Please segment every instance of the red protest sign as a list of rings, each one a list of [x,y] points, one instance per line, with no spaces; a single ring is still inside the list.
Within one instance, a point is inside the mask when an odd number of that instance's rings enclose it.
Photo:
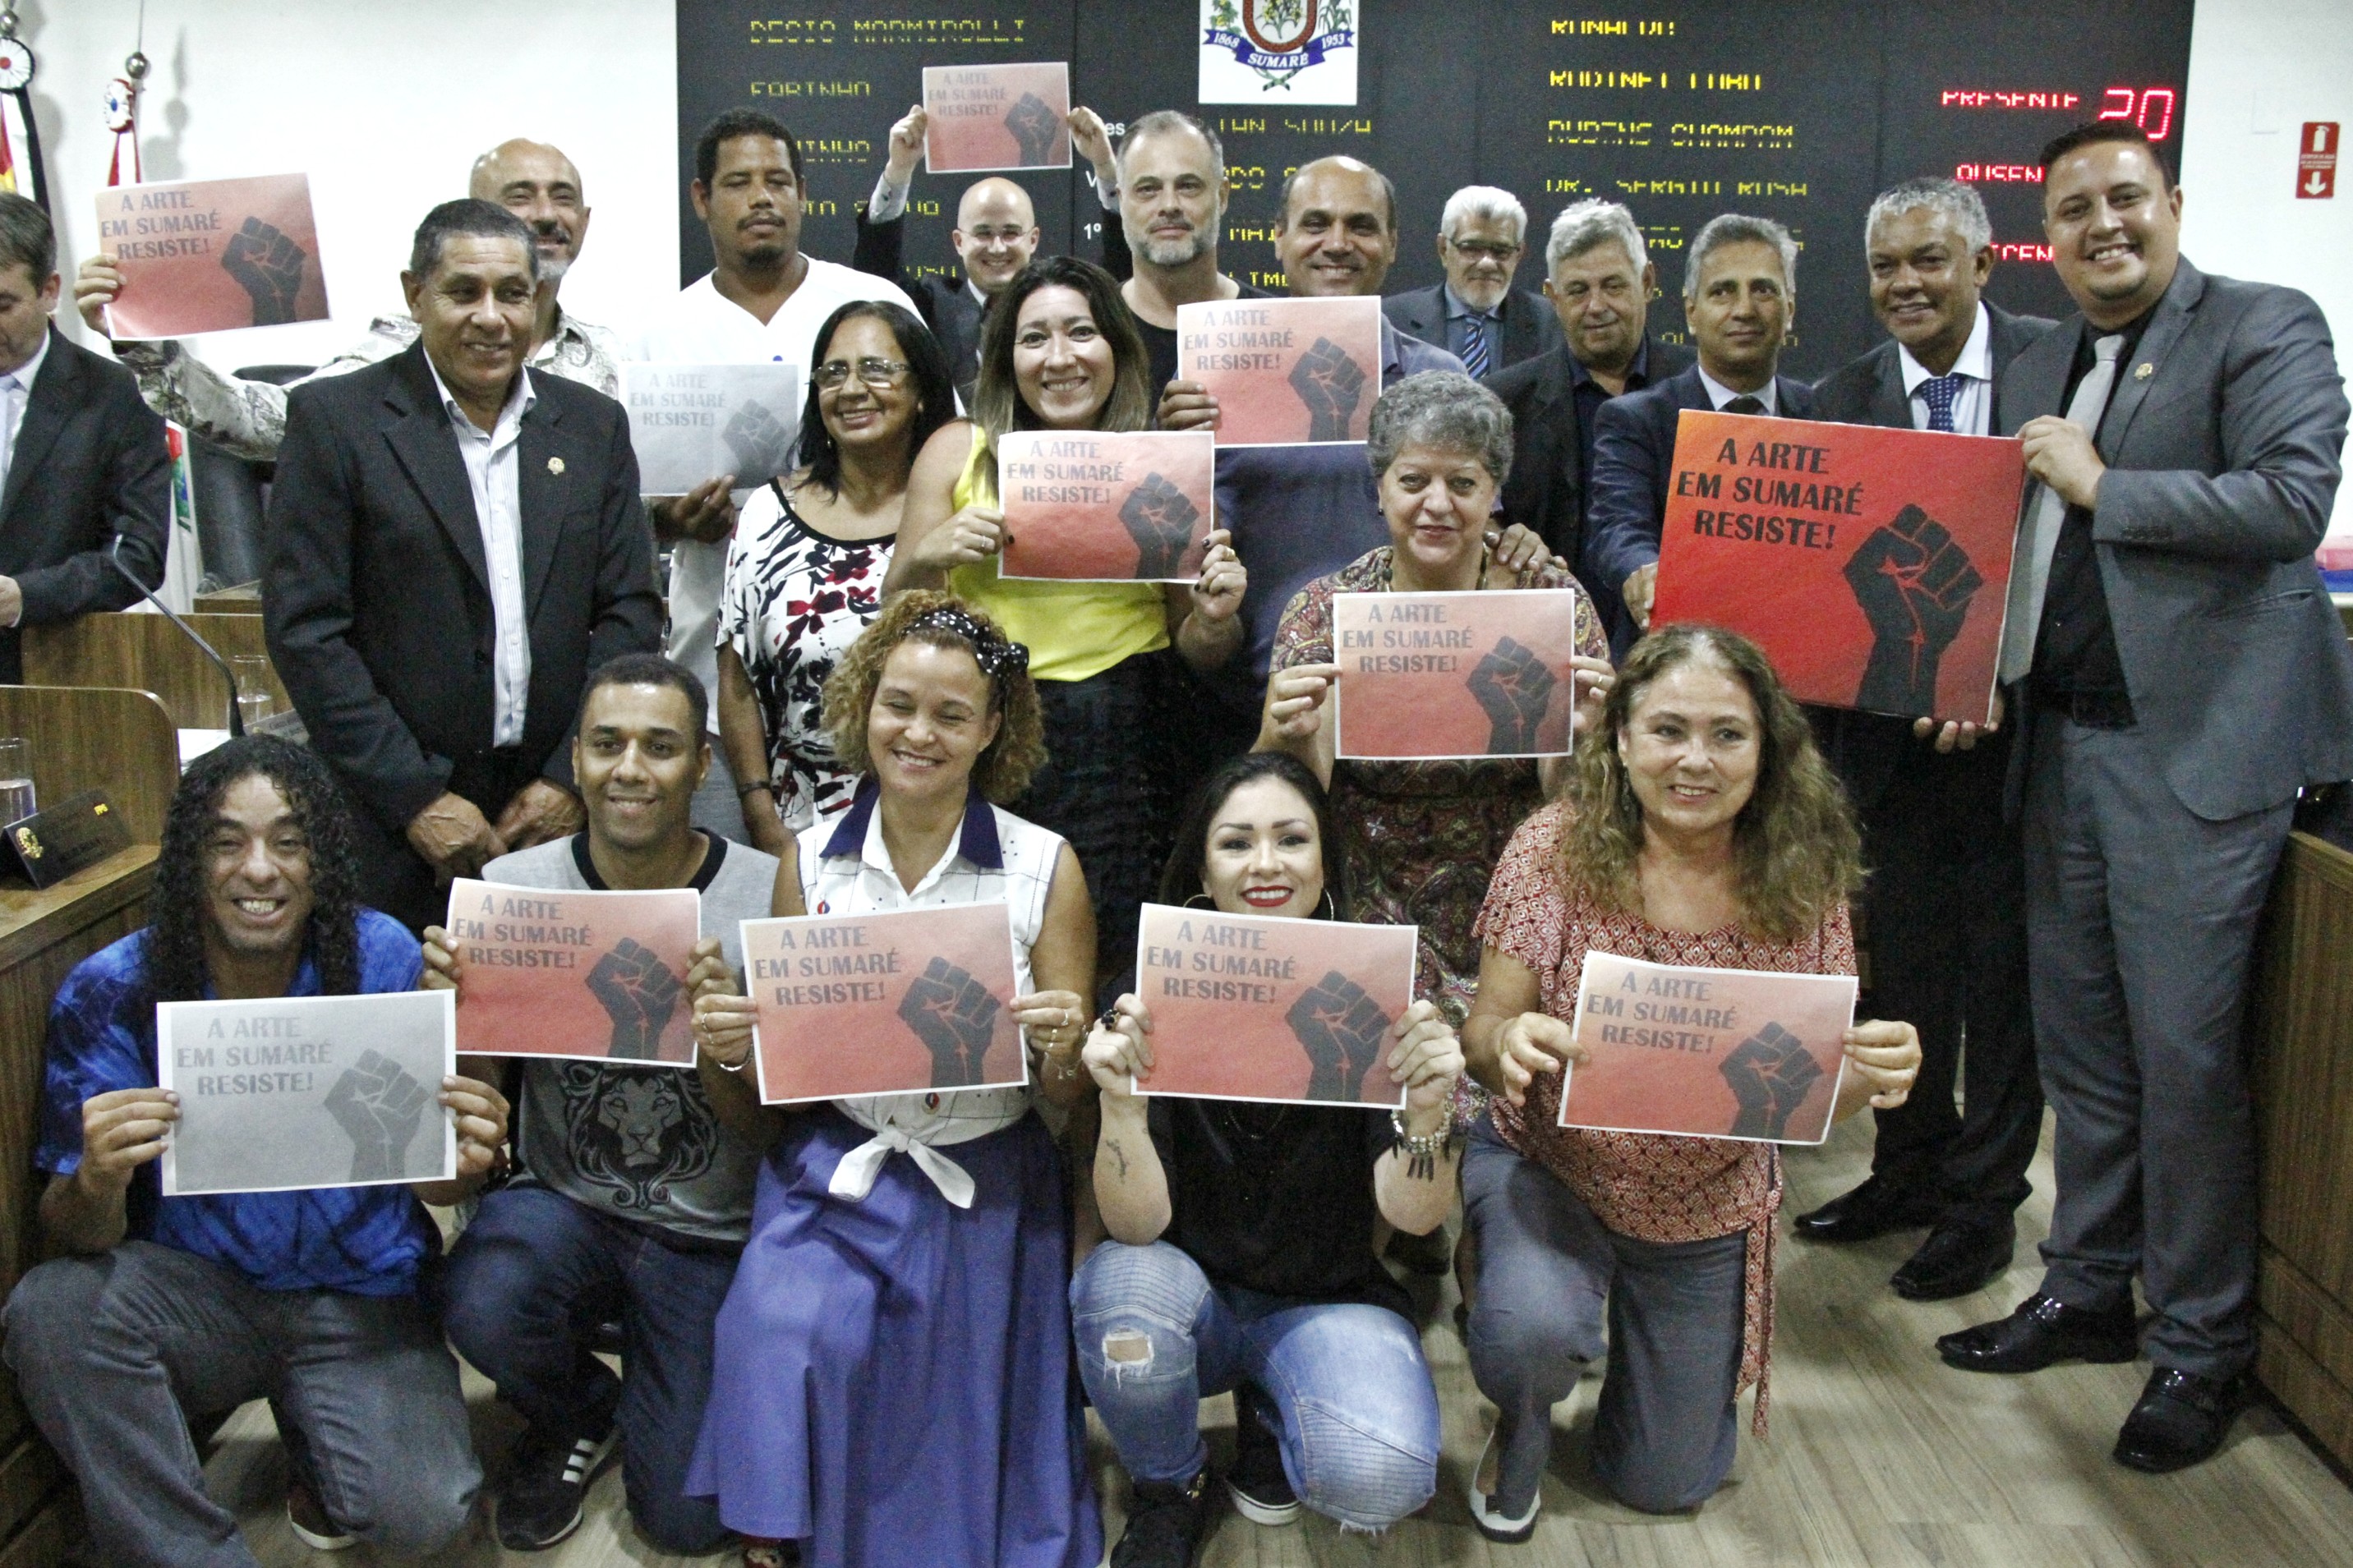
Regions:
[[[1573,1030],[1590,1059],[1565,1068],[1558,1126],[1810,1144],[1826,1138],[1844,1065],[1843,1036],[1852,1020],[1857,984],[1854,978],[1673,966],[1589,951],[1583,964]]]
[[[743,921],[743,947],[750,991],[758,1006],[755,1049],[762,1101],[778,1103],[955,1089],[1019,1086],[1027,1082],[1027,1059],[1011,1005],[1017,991],[1008,906],[994,902],[867,914],[795,917]]]
[[[1335,753],[1351,760],[1559,755],[1572,749],[1577,593],[1568,589],[1468,592],[1340,594],[1334,596],[1334,648],[1341,672],[1335,693]]]
[[[460,963],[457,1047],[460,1053],[626,1062],[688,1068],[694,1063],[691,1003],[685,986],[699,933],[699,894],[692,889],[620,892],[524,888],[459,879],[451,887],[445,928]]]
[[[1137,1088],[1143,1093],[1297,1103],[1356,1103],[1403,1106],[1405,1089],[1385,1068],[1390,1028],[1412,1002],[1418,928],[1256,916],[1148,904],[1142,908],[1138,939],[1137,994],[1152,1016],[1153,1071]]]
[[[1366,441],[1371,411],[1381,391],[1381,308],[1377,298],[1245,300],[1180,305],[1177,310],[1178,378],[1200,383],[1219,402],[1217,443],[1221,446],[1279,445]]]
[[[998,439],[999,490],[1008,537],[999,566],[1002,577],[1071,581],[1192,581],[1198,575],[1214,521],[1214,438],[1208,431],[1124,433],[1010,432]]]
[[[923,68],[923,94],[926,115],[926,164],[930,174],[972,173],[1071,166],[1068,66],[1063,62]]]
[[[306,174],[223,180],[149,184],[103,189],[95,197],[100,248],[114,257],[124,281],[107,311],[110,336],[132,339],[163,339],[217,331],[326,319],[329,311]]]
[[[1984,721],[1989,717],[2024,467],[2017,440],[1685,410],[1681,416],[1662,541],[1653,625],[1695,620],[1725,626],[1757,640],[1799,701],[1903,715]]]

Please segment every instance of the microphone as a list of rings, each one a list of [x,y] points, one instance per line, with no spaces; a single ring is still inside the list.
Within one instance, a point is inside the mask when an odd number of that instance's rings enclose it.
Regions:
[[[245,734],[235,674],[229,663],[176,614],[153,595],[119,558],[123,536],[117,534],[106,553],[111,565],[156,610],[160,612],[211,661],[229,685],[228,728],[231,738],[240,738]]]

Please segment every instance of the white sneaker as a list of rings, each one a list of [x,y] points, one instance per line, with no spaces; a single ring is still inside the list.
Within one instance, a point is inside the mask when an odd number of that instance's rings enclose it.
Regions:
[[[342,1532],[332,1521],[318,1500],[301,1482],[290,1479],[286,1503],[289,1524],[296,1537],[313,1551],[331,1552],[351,1549],[357,1544],[355,1536]]]
[[[1525,1513],[1515,1518],[1503,1515],[1490,1507],[1488,1495],[1482,1490],[1481,1478],[1487,1469],[1490,1457],[1494,1455],[1501,1426],[1500,1421],[1491,1431],[1466,1489],[1469,1509],[1477,1530],[1488,1540],[1502,1543],[1522,1543],[1531,1539],[1540,1510],[1540,1492],[1531,1500]]]

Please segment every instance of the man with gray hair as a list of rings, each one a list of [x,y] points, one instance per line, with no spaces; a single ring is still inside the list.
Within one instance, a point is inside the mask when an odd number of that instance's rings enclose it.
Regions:
[[[1924,1054],[1916,1091],[1902,1109],[1879,1112],[1871,1177],[1795,1223],[1797,1235],[1826,1242],[1862,1241],[1913,1225],[1933,1228],[1890,1283],[1907,1300],[1942,1300],[1974,1292],[2008,1268],[2015,1242],[2014,1210],[2031,1190],[2026,1173],[2039,1136],[2042,1106],[2029,1008],[2023,847],[2017,823],[2004,823],[2002,795],[2013,742],[2009,731],[1843,710],[1817,712],[1816,727],[1861,818],[1872,875],[1863,898],[1874,1016],[1905,1018],[1919,1026]],[[2046,319],[2013,316],[1980,299],[1994,261],[1989,221],[1975,190],[1946,177],[1909,180],[1882,194],[1869,208],[1865,237],[1871,304],[1891,337],[1818,385],[1816,415],[1826,420],[1982,437],[1992,433],[1993,384],[2012,360],[2052,326]],[[1966,1110],[1957,1113],[1953,1095],[1965,1037],[1968,1060]]]
[[[1400,331],[1454,353],[1476,379],[1546,353],[1560,342],[1559,324],[1534,293],[1511,288],[1525,246],[1526,210],[1511,192],[1485,184],[1455,190],[1444,205],[1437,244],[1445,282],[1390,297],[1383,304],[1388,318]]]
[[[1656,272],[1635,219],[1623,205],[1590,199],[1567,207],[1555,220],[1546,249],[1547,276],[1543,286],[1560,330],[1556,347],[1490,377],[1489,384],[1512,412],[1521,455],[1502,494],[1504,517],[1539,535],[1553,554],[1573,564],[1583,563],[1594,444],[1599,409],[1608,400],[1651,385],[1688,367],[1692,356],[1680,346],[1651,341],[1646,331],[1648,300],[1656,288]],[[1616,585],[1586,577],[1586,585],[1607,625],[1625,621]]]
[[[1583,581],[1609,584],[1620,599],[1622,613],[1610,628],[1613,651],[1620,658],[1650,620],[1678,419],[1683,408],[1803,419],[1813,416],[1812,392],[1802,383],[1777,374],[1778,355],[1794,322],[1797,247],[1787,228],[1771,219],[1724,213],[1705,224],[1690,243],[1683,304],[1698,355],[1694,365],[1646,389],[1603,405],[1598,416],[1586,551],[1577,565]]]

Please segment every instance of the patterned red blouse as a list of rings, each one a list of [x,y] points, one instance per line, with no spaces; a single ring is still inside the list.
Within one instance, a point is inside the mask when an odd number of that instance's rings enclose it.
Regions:
[[[1557,1128],[1559,1078],[1541,1075],[1530,1085],[1525,1109],[1495,1098],[1491,1110],[1497,1132],[1507,1145],[1556,1174],[1612,1230],[1640,1240],[1676,1244],[1747,1231],[1746,1316],[1739,1387],[1758,1386],[1753,1429],[1763,1436],[1768,1402],[1775,1215],[1781,1193],[1776,1146],[1767,1143]],[[1493,876],[1477,927],[1482,944],[1526,965],[1537,976],[1542,1011],[1565,1022],[1572,1019],[1584,955],[1591,949],[1655,963],[1785,973],[1853,975],[1855,954],[1849,911],[1843,903],[1802,941],[1786,945],[1759,942],[1733,927],[1704,933],[1669,931],[1631,914],[1605,911],[1581,890],[1572,898],[1564,888],[1558,862],[1570,813],[1565,802],[1538,810],[1518,828]]]

